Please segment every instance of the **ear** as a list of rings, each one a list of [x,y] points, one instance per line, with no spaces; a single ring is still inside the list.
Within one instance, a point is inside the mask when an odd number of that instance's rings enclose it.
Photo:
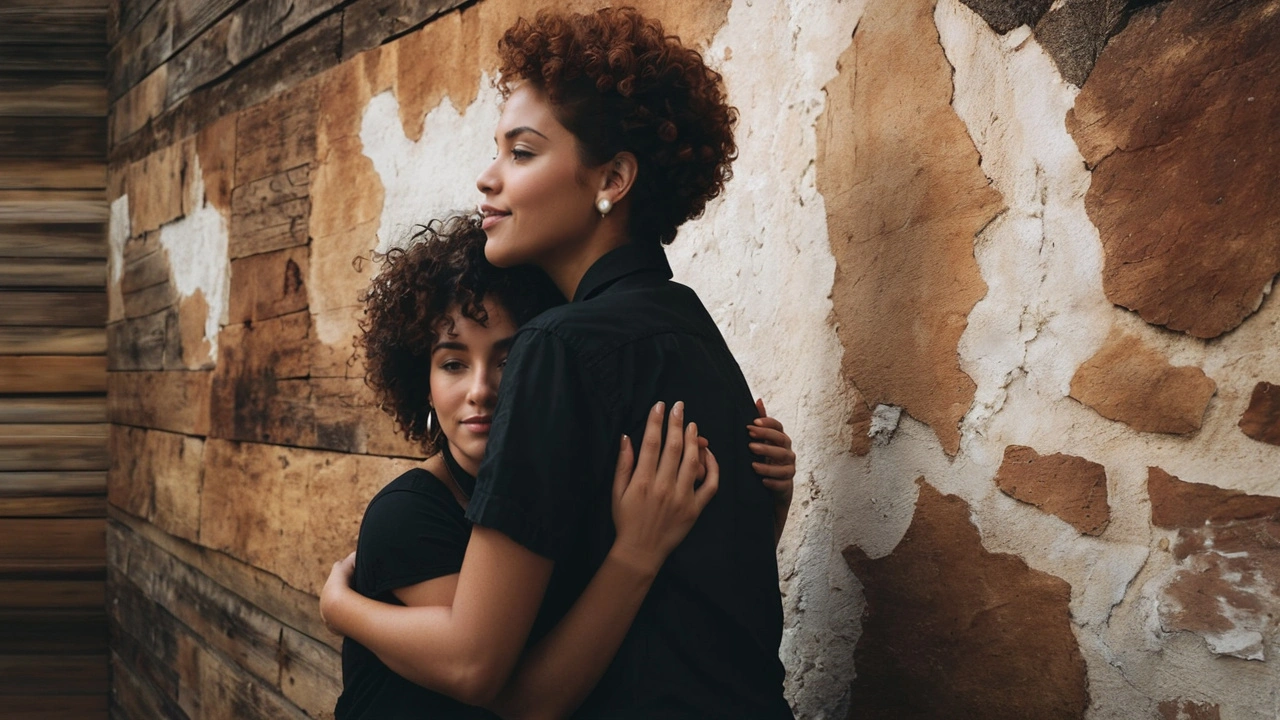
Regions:
[[[634,154],[624,150],[616,155],[603,166],[604,172],[601,180],[600,197],[606,197],[615,205],[619,204],[629,193],[634,184],[638,170],[638,163]]]

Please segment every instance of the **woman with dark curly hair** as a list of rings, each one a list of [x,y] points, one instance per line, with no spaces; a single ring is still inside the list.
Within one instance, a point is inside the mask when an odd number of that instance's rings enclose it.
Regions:
[[[476,220],[459,215],[421,227],[406,249],[391,249],[363,298],[365,310],[356,344],[364,356],[366,381],[406,438],[420,444],[430,453],[427,461],[386,485],[370,502],[361,525],[354,569],[354,589],[366,597],[393,604],[450,606],[471,528],[464,515],[485,447],[504,362],[517,327],[562,299],[543,274],[531,268],[496,269],[483,258],[485,237]],[[661,562],[686,533],[719,484],[715,458],[696,444],[696,426],[670,425],[666,450],[657,453],[662,413],[650,413],[638,460],[624,440],[615,472],[612,509],[618,533],[608,556],[570,612],[526,657],[492,707],[519,716],[562,716],[572,709],[593,686],[619,644]],[[489,717],[493,715],[408,682],[352,638],[343,645],[344,690],[336,709],[338,720],[438,717]],[[780,472],[791,474],[789,442],[776,420],[766,418],[768,455],[778,462]],[[697,451],[705,452],[706,479],[696,491],[665,493],[658,491],[694,484],[699,468]]]
[[[758,413],[743,375],[713,320],[693,291],[674,282],[662,248],[722,190],[736,152],[732,132],[736,112],[726,103],[721,77],[653,20],[625,7],[586,14],[544,13],[509,28],[499,46],[504,107],[497,131],[498,156],[479,178],[487,258],[500,268],[529,264],[542,269],[569,302],[549,310],[520,328],[512,348],[468,519],[475,523],[451,608],[392,608],[343,591],[340,573],[327,584],[321,600],[332,623],[417,683],[479,705],[503,688],[528,640],[541,640],[572,606],[606,558],[616,536],[605,478],[613,468],[618,436],[640,432],[655,402],[682,400],[720,462],[720,489],[683,542],[668,557],[600,682],[577,711],[577,718],[790,718],[778,656],[782,619],[774,547],[776,514],[789,503],[789,483],[766,489],[770,474],[758,464]]]

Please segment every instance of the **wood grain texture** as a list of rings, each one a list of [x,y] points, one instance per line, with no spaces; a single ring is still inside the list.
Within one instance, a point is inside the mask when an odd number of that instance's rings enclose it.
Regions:
[[[18,471],[0,472],[0,497],[106,494],[106,470],[99,471]]]
[[[211,373],[203,371],[179,372],[113,372],[108,374],[108,416],[111,422],[193,435],[207,435],[209,431],[209,405]]]
[[[102,470],[107,468],[107,426],[103,424],[0,424],[0,471],[79,471]]]
[[[11,258],[0,264],[0,287],[18,288],[22,287],[99,289],[106,286],[106,262],[98,259],[54,259],[32,258]]]
[[[6,327],[0,326],[0,354],[7,355],[84,355],[105,354],[107,345],[105,328],[74,328]]]
[[[106,695],[107,689],[107,656],[103,654],[82,656],[18,655],[0,655],[0,696],[19,695],[30,696],[49,695],[62,696],[96,694]]]
[[[0,257],[10,258],[19,257],[50,258],[106,258],[106,226],[101,223],[78,224],[62,223],[31,224],[16,223],[0,224]]]
[[[0,517],[105,517],[107,504],[105,496],[67,496],[63,497],[20,497],[10,498],[0,497]]]
[[[42,159],[8,160],[0,164],[0,189],[105,189],[106,175],[105,163],[100,158],[72,159],[54,161]]]
[[[66,292],[0,291],[0,326],[53,327],[103,327],[106,319],[106,293],[101,291]]]
[[[0,356],[0,393],[83,393],[104,392],[106,388],[106,358],[102,356]]]

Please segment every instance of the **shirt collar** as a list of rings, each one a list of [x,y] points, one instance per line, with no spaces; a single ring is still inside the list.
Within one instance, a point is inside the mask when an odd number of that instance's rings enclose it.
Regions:
[[[614,249],[604,255],[591,265],[580,281],[572,299],[575,302],[589,299],[603,292],[611,285],[622,278],[640,273],[649,272],[660,274],[662,280],[672,279],[673,274],[665,253],[659,244],[646,242],[641,244],[629,243]]]

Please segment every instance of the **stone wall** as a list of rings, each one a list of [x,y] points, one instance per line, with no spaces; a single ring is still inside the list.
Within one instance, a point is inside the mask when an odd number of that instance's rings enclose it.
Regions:
[[[754,385],[795,439],[801,470],[781,556],[789,698],[802,717],[1264,718],[1280,711],[1276,619],[1280,611],[1280,313],[1269,293],[1280,266],[1280,139],[1272,115],[1280,94],[1280,1],[739,0],[701,3],[637,2],[707,56],[740,111],[739,157],[729,189],[669,249],[677,277],[700,292]],[[327,717],[338,689],[336,640],[319,626],[313,599],[329,563],[351,549],[363,506],[379,486],[418,458],[371,403],[351,351],[359,293],[372,267],[354,259],[402,241],[412,224],[477,201],[474,178],[490,158],[499,98],[492,86],[497,36],[518,16],[551,2],[305,2],[120,2],[113,34],[111,152],[109,580],[116,717]]]

